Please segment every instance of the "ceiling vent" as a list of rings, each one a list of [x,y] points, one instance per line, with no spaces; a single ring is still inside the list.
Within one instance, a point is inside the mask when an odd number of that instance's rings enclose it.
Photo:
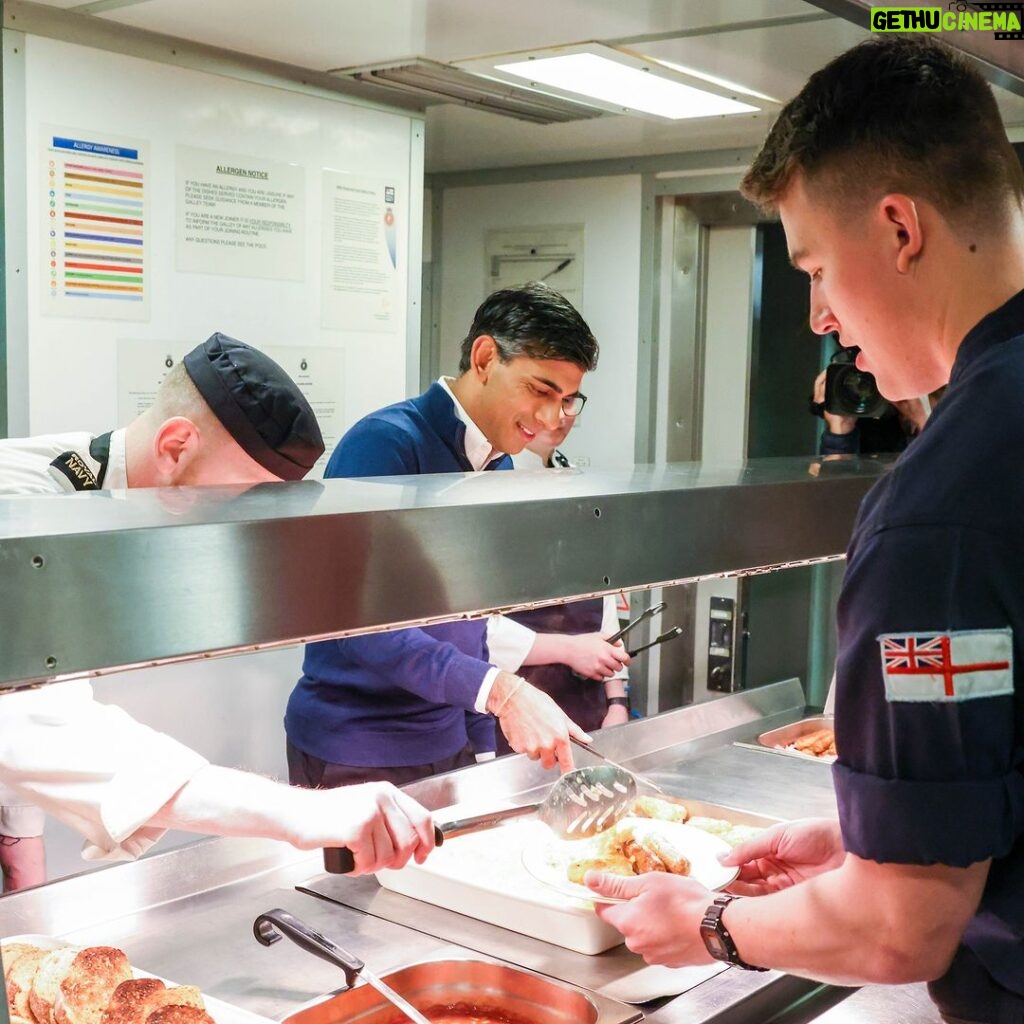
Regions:
[[[390,65],[332,70],[332,74],[358,81],[420,95],[438,102],[455,103],[538,124],[553,124],[594,118],[604,115],[600,109],[566,99],[542,94],[467,72],[450,65],[421,58],[416,58]]]

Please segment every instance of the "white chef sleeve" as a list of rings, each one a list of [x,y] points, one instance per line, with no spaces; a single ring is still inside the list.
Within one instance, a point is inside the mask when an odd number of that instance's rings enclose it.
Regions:
[[[208,761],[172,738],[135,721],[120,708],[96,702],[90,685],[80,681],[0,696],[0,780],[85,836],[84,859],[132,859],[144,853],[165,831],[145,824]]]

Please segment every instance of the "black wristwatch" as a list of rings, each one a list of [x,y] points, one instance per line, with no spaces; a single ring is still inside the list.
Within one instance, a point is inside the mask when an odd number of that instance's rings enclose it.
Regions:
[[[629,698],[626,696],[615,696],[607,698],[608,706],[615,705],[620,705],[629,708]]]
[[[764,971],[768,969],[751,965],[741,959],[735,943],[722,918],[725,908],[738,897],[724,894],[716,897],[705,913],[700,925],[700,934],[709,953],[717,960],[751,971]]]

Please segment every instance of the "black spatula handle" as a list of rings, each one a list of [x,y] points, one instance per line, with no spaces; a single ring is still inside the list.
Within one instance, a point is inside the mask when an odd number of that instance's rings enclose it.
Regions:
[[[324,868],[328,873],[341,874],[351,873],[355,867],[354,857],[350,849],[343,847],[339,848],[324,848],[323,853]],[[444,843],[444,834],[439,826],[435,825],[434,829],[435,843],[438,847]]]

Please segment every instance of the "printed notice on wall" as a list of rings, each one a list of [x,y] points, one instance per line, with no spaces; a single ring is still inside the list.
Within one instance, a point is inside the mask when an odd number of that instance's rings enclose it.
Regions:
[[[44,127],[42,228],[44,244],[39,251],[45,262],[41,311],[46,315],[139,320],[149,319],[146,176],[147,143],[84,130]]]
[[[299,166],[193,147],[178,146],[176,186],[176,261],[177,271],[284,280],[302,280],[304,276],[304,170]]]
[[[385,332],[394,331],[399,311],[397,236],[402,198],[396,185],[382,179],[363,178],[326,169],[323,173],[323,206],[322,327],[355,331]]]
[[[194,346],[185,340],[158,342],[133,338],[119,338],[117,344],[117,423],[122,426],[126,425],[146,410],[154,403],[158,389],[171,369]]]

